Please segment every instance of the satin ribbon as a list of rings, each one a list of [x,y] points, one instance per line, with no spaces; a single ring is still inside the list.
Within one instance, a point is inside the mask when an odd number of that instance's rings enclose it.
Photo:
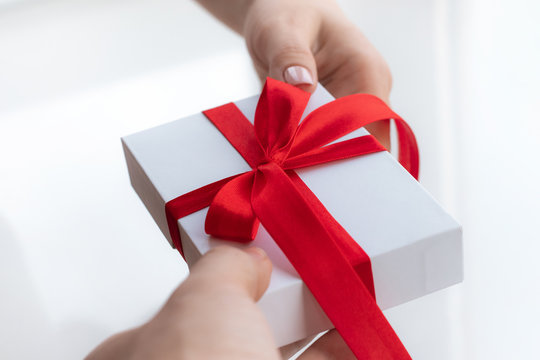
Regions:
[[[414,177],[418,178],[419,160],[416,140],[410,127],[381,100],[372,95],[360,94],[343,97],[318,108],[312,112],[300,123],[301,117],[309,99],[309,94],[290,85],[268,78],[258,102],[253,126],[232,102],[204,112],[205,116],[214,124],[251,167],[250,171],[215,182],[173,199],[166,204],[166,214],[169,228],[174,245],[183,254],[177,222],[180,218],[209,206],[205,224],[205,232],[219,238],[242,242],[254,240],[260,222],[292,264],[354,354],[360,359],[410,359],[409,355],[376,303],[370,258],[332,216],[293,170],[301,168],[386,150],[373,136],[369,135],[329,144],[349,133],[376,121],[394,119],[399,138],[399,161]]]

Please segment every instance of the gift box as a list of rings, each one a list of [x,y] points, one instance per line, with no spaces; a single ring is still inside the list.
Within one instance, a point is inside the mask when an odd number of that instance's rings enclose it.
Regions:
[[[461,227],[400,164],[392,155],[385,151],[378,151],[364,155],[296,169],[296,173],[332,216],[360,246],[369,257],[377,305],[383,310],[460,282],[462,278],[462,254]],[[124,137],[122,141],[132,185],[168,241],[175,246],[165,210],[167,204],[182,195],[237,174],[248,173],[253,169],[203,112],[191,116]],[[183,255],[189,267],[211,248],[225,243],[237,247],[257,246],[265,249],[273,264],[273,271],[269,288],[258,304],[271,326],[279,347],[334,327],[332,323],[303,281],[287,257],[262,225],[252,242],[224,241],[205,232],[205,224],[208,208],[204,208],[174,221],[179,231]],[[311,112],[335,99],[319,84],[307,103],[302,119]],[[259,96],[233,102],[241,113],[253,124]],[[366,129],[359,128],[332,143],[368,135]],[[344,291],[348,284],[340,284]],[[319,259],[313,258],[315,267]]]

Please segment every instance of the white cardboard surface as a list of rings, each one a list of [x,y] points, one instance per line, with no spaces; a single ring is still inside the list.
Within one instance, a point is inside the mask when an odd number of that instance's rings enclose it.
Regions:
[[[399,164],[388,152],[382,152],[299,170],[298,174],[336,219],[362,247],[371,258],[377,302],[383,310],[462,281],[462,258],[461,227]],[[164,208],[167,201],[207,184],[250,169],[243,159],[203,114],[200,113],[122,138],[132,184],[160,228],[170,242]],[[333,327],[330,322],[285,256],[261,225],[258,235],[252,244],[263,248],[272,259],[274,270],[269,288],[259,303],[273,330],[278,347]],[[204,222],[207,208],[178,220],[185,255],[189,266],[212,247],[224,243],[204,233]],[[305,113],[334,99],[320,84],[311,98]],[[258,95],[235,103],[252,123]],[[342,139],[365,135],[365,130],[360,129]],[[241,247],[246,245],[227,242],[231,245]]]

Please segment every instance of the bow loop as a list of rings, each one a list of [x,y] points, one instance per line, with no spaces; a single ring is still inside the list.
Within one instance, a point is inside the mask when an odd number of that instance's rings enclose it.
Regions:
[[[251,205],[251,195],[254,177],[254,170],[243,174],[231,180],[218,191],[211,203],[208,211],[205,223],[205,232],[217,237],[240,242],[248,242],[255,238],[259,225],[259,221],[253,212]]]
[[[287,157],[302,115],[310,97],[310,94],[291,85],[269,78],[268,77],[258,102],[255,114],[254,126],[256,135],[263,149],[266,151],[267,157],[278,163],[282,163]]]
[[[398,117],[384,102],[375,96],[367,94],[354,94],[337,99],[318,108],[309,114],[300,125],[291,150],[290,156],[297,156],[321,147],[330,143],[368,124],[381,120],[385,120]]]

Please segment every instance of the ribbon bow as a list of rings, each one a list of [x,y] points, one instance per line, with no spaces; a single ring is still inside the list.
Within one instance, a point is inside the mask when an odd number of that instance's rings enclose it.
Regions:
[[[372,95],[360,94],[340,98],[313,111],[300,123],[301,118],[311,94],[268,77],[258,102],[253,126],[233,103],[204,111],[205,116],[214,124],[251,167],[250,171],[223,179],[173,199],[166,204],[166,214],[173,243],[182,255],[182,250],[177,219],[209,206],[204,231],[216,237],[243,242],[253,240],[261,223],[290,261],[357,358],[376,359],[411,359],[408,353],[376,304],[370,260],[368,256],[332,216],[293,170],[300,168],[386,150],[374,137],[368,135],[334,143],[338,139],[351,132],[376,121],[394,119],[399,138],[399,161],[414,177],[418,177],[418,152],[415,137],[410,127],[381,100]]]

